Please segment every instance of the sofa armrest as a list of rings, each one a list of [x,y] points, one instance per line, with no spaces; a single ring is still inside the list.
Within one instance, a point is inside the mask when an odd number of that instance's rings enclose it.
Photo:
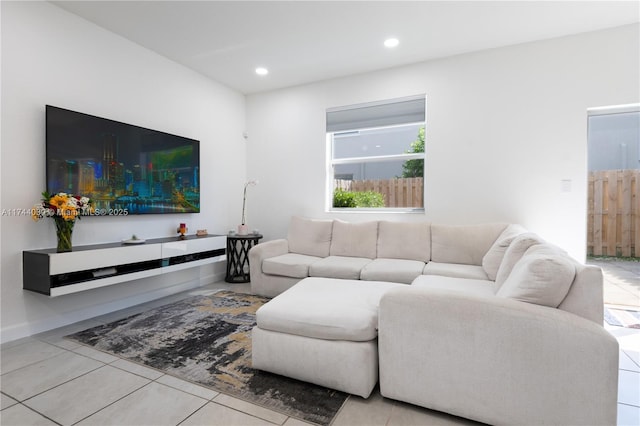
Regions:
[[[277,239],[255,245],[249,251],[248,255],[249,259],[250,271],[250,276],[259,276],[262,272],[262,261],[265,259],[281,255],[288,253],[288,241],[285,239]]]
[[[262,260],[285,254],[289,252],[288,241],[285,239],[277,239],[255,245],[248,252],[251,282],[251,292],[255,294],[269,297],[273,297],[280,293],[298,281],[288,277],[272,277],[268,276],[262,272]]]
[[[379,318],[380,389],[383,396],[396,399],[491,424],[616,424],[619,343],[600,325],[562,310],[491,296],[475,296],[449,290],[410,287],[391,290],[381,300]]]
[[[251,248],[249,252],[249,258],[250,264],[255,263],[261,263],[264,259],[273,257],[288,253],[288,241],[285,239],[277,239],[255,245]]]

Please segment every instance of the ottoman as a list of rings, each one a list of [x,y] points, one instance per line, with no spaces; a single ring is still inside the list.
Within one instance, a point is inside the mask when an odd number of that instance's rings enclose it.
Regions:
[[[379,302],[384,292],[405,284],[385,282],[335,279],[312,277],[302,280],[261,307],[256,313],[257,325],[252,332],[252,363],[254,368],[309,382],[367,398],[378,381],[378,360],[377,339]]]

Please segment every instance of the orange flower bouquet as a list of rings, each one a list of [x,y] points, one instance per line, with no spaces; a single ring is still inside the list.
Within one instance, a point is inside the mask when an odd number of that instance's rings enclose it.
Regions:
[[[73,229],[76,219],[81,219],[82,215],[91,214],[92,210],[91,204],[91,200],[87,197],[76,196],[61,192],[52,196],[46,191],[42,193],[42,201],[34,206],[32,213],[33,220],[36,221],[46,217],[51,217],[54,221],[56,227],[57,243],[57,252],[72,251],[72,245],[71,241]]]

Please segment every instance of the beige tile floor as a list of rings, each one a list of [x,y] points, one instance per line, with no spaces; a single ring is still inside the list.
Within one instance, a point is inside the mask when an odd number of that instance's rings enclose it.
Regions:
[[[603,269],[604,287],[604,300],[605,304],[628,306],[640,311],[640,260],[636,261],[628,260],[621,260],[614,258],[588,258],[587,263],[599,266]]]
[[[172,296],[16,341],[6,343],[1,346],[0,383],[0,424],[4,426],[55,425],[154,425],[184,426],[207,425],[270,425],[299,426],[307,424],[298,420],[162,373],[65,340],[63,336],[196,294],[211,292],[219,288],[232,288],[237,291],[248,291],[248,285],[216,284]],[[471,425],[476,423],[460,418],[383,398],[376,389],[370,398],[350,397],[333,422],[334,426],[455,425]],[[620,355],[618,425],[640,425],[640,331],[618,327],[607,327],[620,343]]]

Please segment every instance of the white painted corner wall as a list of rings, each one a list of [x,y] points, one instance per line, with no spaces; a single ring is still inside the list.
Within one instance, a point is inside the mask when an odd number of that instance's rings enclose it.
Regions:
[[[587,107],[632,103],[640,101],[640,25],[629,26],[490,50],[248,96],[247,101],[248,148],[247,167],[250,178],[260,179],[260,185],[253,190],[249,215],[251,226],[261,229],[268,239],[285,237],[290,216],[331,217],[354,221],[375,219],[422,220],[451,224],[464,224],[500,221],[518,223],[565,249],[577,259],[584,260],[586,255],[587,153]],[[325,211],[325,112],[327,108],[426,93],[427,103],[425,214],[395,214],[329,213]],[[564,192],[562,181],[570,180],[571,192]]]
[[[48,104],[201,140],[201,213],[115,217],[86,217],[76,224],[72,241],[76,246],[128,239],[133,233],[144,238],[175,236],[178,223],[186,222],[190,233],[205,227],[211,233],[223,233],[240,221],[241,194],[245,179],[245,96],[46,2],[1,2],[2,99],[1,118],[1,209],[28,209],[38,201],[45,185],[45,105]],[[224,264],[211,265],[57,298],[51,298],[22,290],[22,250],[55,247],[55,231],[52,221],[33,222],[29,216],[1,216],[1,313],[2,341],[10,340],[140,303],[224,278]]]

